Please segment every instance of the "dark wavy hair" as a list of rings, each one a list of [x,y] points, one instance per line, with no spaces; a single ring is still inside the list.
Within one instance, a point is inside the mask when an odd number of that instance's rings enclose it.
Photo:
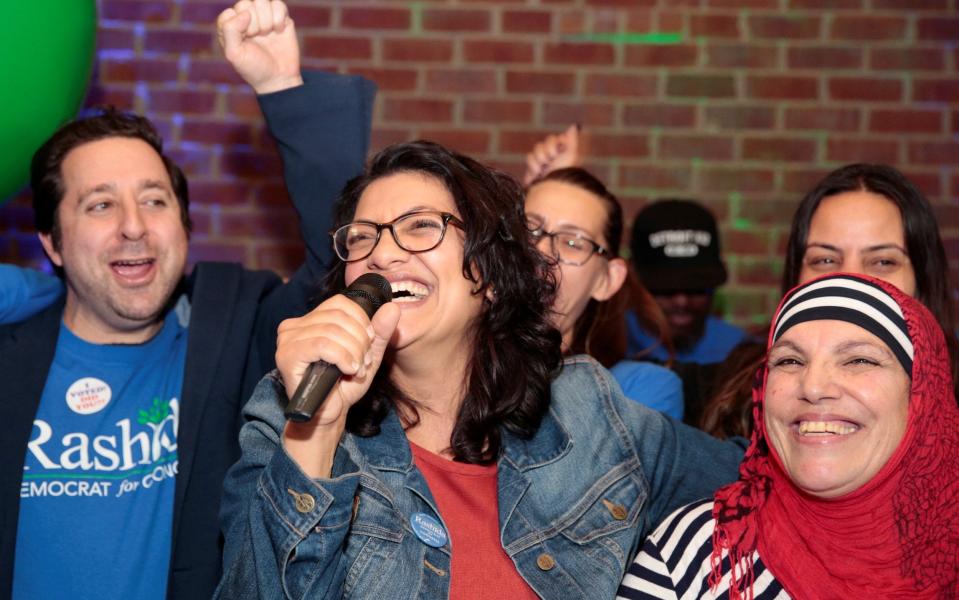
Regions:
[[[948,263],[933,210],[927,199],[903,174],[891,166],[861,163],[844,166],[828,174],[803,198],[794,216],[787,245],[782,284],[783,294],[798,285],[813,215],[824,198],[847,192],[865,191],[885,197],[897,206],[901,216],[906,250],[914,270],[916,282],[916,298],[930,310],[946,334],[954,383],[959,394],[959,342],[956,338]]]
[[[655,300],[629,267],[629,275],[622,288],[608,300],[601,302],[591,299],[574,327],[573,339],[569,349],[569,354],[588,354],[606,367],[610,367],[625,358],[627,349],[627,332],[625,322],[625,310],[632,309],[642,325],[667,348],[671,356],[673,352],[667,321]],[[526,191],[541,183],[551,181],[566,183],[589,192],[600,200],[606,212],[602,243],[616,258],[622,241],[624,226],[623,211],[620,201],[599,179],[582,167],[569,167],[551,171],[530,183]]]
[[[148,144],[159,156],[170,179],[172,188],[180,207],[180,215],[185,231],[189,234],[193,226],[189,214],[189,197],[187,181],[182,171],[163,151],[162,139],[151,122],[143,116],[120,111],[112,107],[105,107],[96,111],[92,116],[75,120],[63,125],[34,153],[31,163],[31,177],[30,182],[33,194],[34,223],[38,232],[50,234],[54,247],[59,249],[61,242],[61,232],[58,215],[58,208],[65,192],[62,171],[62,163],[70,151],[84,144],[114,137],[138,139]]]
[[[726,439],[736,436],[749,438],[753,430],[752,391],[755,378],[766,359],[766,342],[747,340],[734,347],[716,370],[713,380],[717,388],[702,411],[696,427],[720,439]]]
[[[473,293],[484,296],[484,308],[473,328],[472,351],[466,376],[464,398],[452,433],[450,447],[456,461],[479,464],[494,462],[501,451],[503,431],[527,440],[534,435],[550,405],[550,383],[561,367],[561,336],[549,319],[556,286],[548,261],[536,250],[525,222],[522,189],[511,177],[429,141],[419,141],[389,146],[375,156],[363,174],[347,183],[336,206],[336,227],[352,222],[358,202],[369,185],[382,178],[401,173],[418,173],[440,182],[450,192],[465,229],[463,277],[475,284]],[[392,406],[403,407],[407,428],[418,422],[417,399],[406,396],[389,378],[391,358],[388,354],[367,395],[347,413],[347,430],[362,437],[379,434],[381,422]],[[344,288],[345,263],[337,261],[324,282],[326,298]]]

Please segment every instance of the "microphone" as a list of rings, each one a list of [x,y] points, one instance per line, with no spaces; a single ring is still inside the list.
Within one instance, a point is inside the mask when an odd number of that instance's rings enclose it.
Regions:
[[[342,374],[336,366],[321,360],[311,364],[287,406],[284,414],[287,419],[297,422],[308,422],[326,398]],[[361,275],[342,293],[361,307],[370,319],[382,305],[391,301],[392,293],[390,284],[384,277],[376,273],[369,272]]]

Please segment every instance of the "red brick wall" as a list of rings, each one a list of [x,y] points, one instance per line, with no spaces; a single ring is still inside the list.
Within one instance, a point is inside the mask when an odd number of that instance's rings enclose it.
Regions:
[[[955,0],[493,0],[425,1],[301,0],[290,7],[301,35],[306,66],[367,74],[379,84],[373,147],[419,137],[434,139],[520,174],[525,151],[539,138],[577,120],[592,134],[590,166],[625,200],[629,218],[647,198],[688,195],[705,201],[720,217],[731,277],[725,296],[726,313],[741,323],[763,323],[774,306],[789,218],[801,194],[826,171],[851,161],[882,161],[902,167],[935,202],[953,266],[959,268],[959,75],[959,14]],[[211,25],[223,2],[102,0],[99,57],[88,104],[108,102],[145,113],[160,125],[174,154],[190,175],[195,226],[191,259],[228,259],[289,273],[302,256],[293,216],[283,192],[278,157],[262,127],[255,101],[218,54]],[[32,237],[30,205],[23,197],[0,208],[0,261],[39,264],[42,253]]]

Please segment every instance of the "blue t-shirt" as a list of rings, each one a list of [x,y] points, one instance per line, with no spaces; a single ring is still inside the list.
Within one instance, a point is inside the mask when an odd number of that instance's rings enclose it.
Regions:
[[[0,324],[17,322],[27,318],[47,307],[63,293],[63,284],[58,278],[35,270],[8,264],[0,264]]]
[[[636,361],[624,360],[613,366],[610,371],[622,389],[625,396],[648,407],[661,412],[678,420],[682,420],[684,411],[684,401],[682,381],[675,373],[664,367],[652,363]]]
[[[709,316],[706,321],[703,335],[693,347],[676,353],[675,359],[680,362],[707,364],[722,362],[733,348],[748,337],[745,331],[716,317]],[[668,353],[658,341],[642,329],[638,319],[632,311],[626,311],[627,329],[627,353],[632,356],[650,347],[656,346],[643,357],[659,361],[665,361],[669,359]]]
[[[24,465],[14,567],[13,597],[18,600],[49,598],[90,599],[117,598],[144,600],[165,598],[171,549],[173,504],[177,466],[177,434],[188,332],[171,311],[159,333],[146,343],[134,345],[98,345],[83,341],[61,325],[56,351],[36,415]]]

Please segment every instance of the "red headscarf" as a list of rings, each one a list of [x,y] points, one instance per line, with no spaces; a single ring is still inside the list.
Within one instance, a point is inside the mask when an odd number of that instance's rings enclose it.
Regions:
[[[844,275],[878,286],[900,306],[914,350],[907,428],[901,443],[885,465],[866,485],[840,498],[824,499],[806,494],[793,484],[767,439],[763,417],[767,367],[757,373],[753,410],[755,428],[736,482],[720,489],[715,496],[711,586],[719,586],[721,551],[728,550],[732,568],[730,599],[752,598],[752,553],[756,549],[766,566],[792,597],[805,599],[832,598],[959,598],[959,413],[953,393],[948,354],[942,329],[926,307],[887,283],[868,277]],[[814,281],[796,287],[777,308],[776,324],[788,298]],[[769,347],[773,344],[774,326],[770,333]]]

